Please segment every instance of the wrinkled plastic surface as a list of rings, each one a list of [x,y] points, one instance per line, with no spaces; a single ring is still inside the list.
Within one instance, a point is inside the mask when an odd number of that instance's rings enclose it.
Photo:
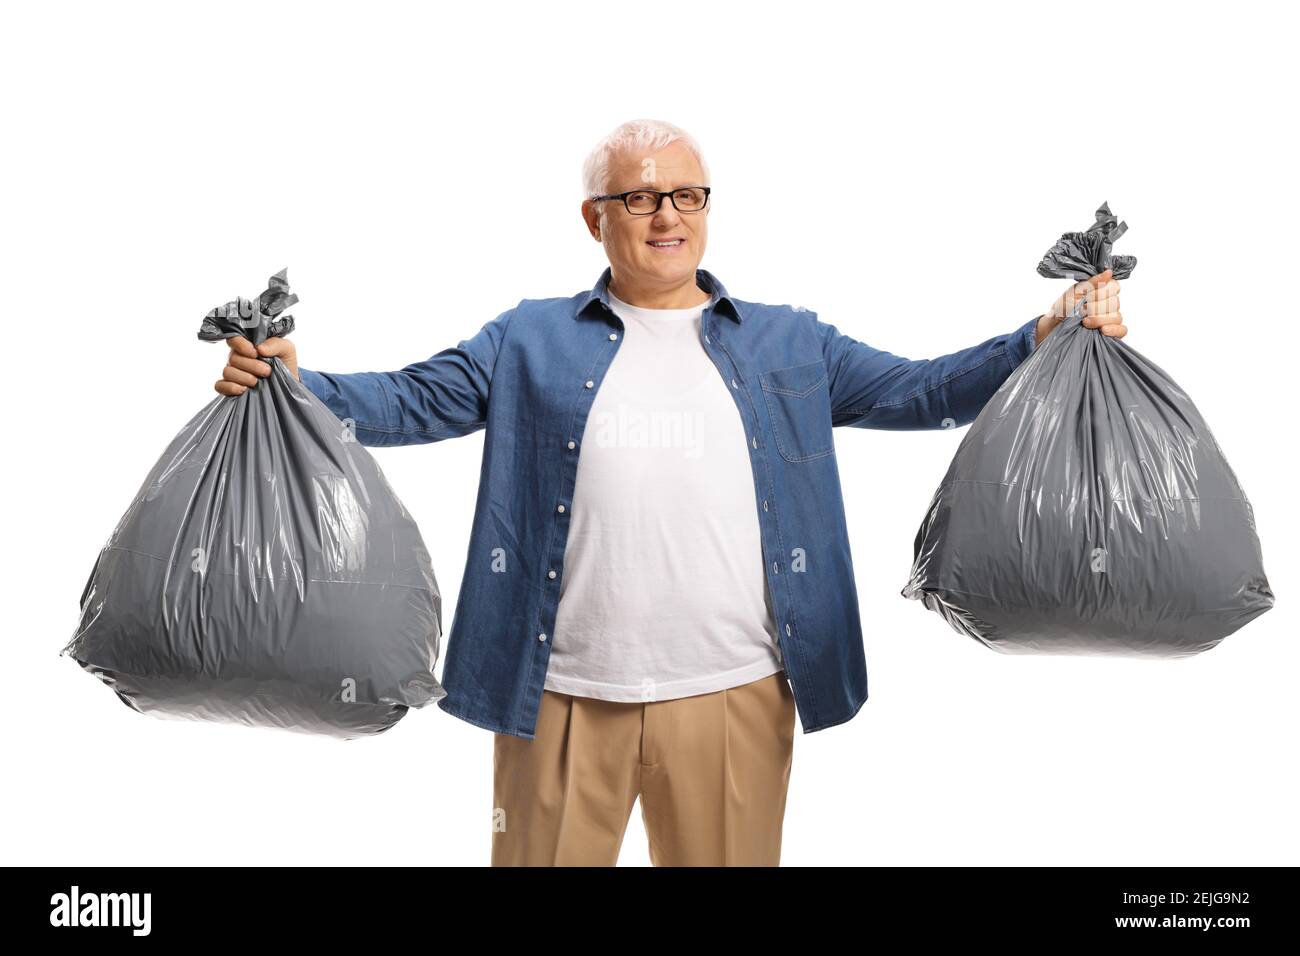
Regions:
[[[272,375],[238,397],[217,396],[184,427],[155,465],[100,554],[82,595],[79,627],[63,652],[110,686],[129,707],[154,716],[235,722],[349,739],[381,733],[407,713],[446,695],[434,675],[441,635],[441,599],[429,556],[415,523],[387,483],[376,461],[339,419],[274,357]],[[239,298],[207,314],[198,336],[210,342],[242,334],[254,343],[293,331],[293,318],[282,311],[296,302],[282,270],[256,301]]]
[[[943,616],[953,628],[999,651],[1185,657],[1204,652],[1272,606],[1275,598],[1266,579],[1252,509],[1236,477],[1194,404],[1167,374],[1128,345],[1084,326],[1077,307],[1006,380],[967,431],[916,535],[911,576],[902,593]],[[1128,276],[1136,263],[1132,256],[1111,256],[1110,245],[1125,229],[1103,204],[1090,231],[1065,234],[1038,266],[1040,274],[1083,280],[1110,268],[1118,279]]]

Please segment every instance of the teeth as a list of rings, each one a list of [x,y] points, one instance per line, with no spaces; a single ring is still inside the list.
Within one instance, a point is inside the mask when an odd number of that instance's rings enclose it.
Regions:
[[[666,242],[656,241],[651,241],[651,244],[660,247],[676,246],[680,244],[682,240],[675,240]]]

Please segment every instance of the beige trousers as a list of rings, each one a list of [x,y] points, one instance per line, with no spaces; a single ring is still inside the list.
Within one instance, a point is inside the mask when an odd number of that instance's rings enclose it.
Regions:
[[[652,863],[657,866],[779,866],[782,827],[792,756],[796,709],[786,673],[779,671],[763,679],[717,692],[670,700],[627,703],[543,691],[534,740],[498,733],[494,735],[493,866],[614,866],[634,803],[639,795]]]

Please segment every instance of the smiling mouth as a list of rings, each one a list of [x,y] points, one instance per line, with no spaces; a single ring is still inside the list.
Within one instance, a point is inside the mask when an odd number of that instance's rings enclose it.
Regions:
[[[685,244],[685,239],[678,238],[669,240],[655,240],[647,241],[647,245],[657,249],[676,249]]]

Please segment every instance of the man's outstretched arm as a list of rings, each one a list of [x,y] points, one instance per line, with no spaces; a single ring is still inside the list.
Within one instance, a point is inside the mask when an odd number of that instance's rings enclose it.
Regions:
[[[978,345],[933,359],[909,359],[872,347],[838,331],[834,326],[818,322],[828,373],[833,425],[902,430],[952,427],[970,423],[1005,380],[1035,347],[1039,317],[1035,317],[1013,332],[988,339]]]
[[[1069,313],[1080,299],[1085,300],[1083,325],[1117,338],[1127,334],[1118,305],[1119,283],[1107,272],[1072,286],[1045,313],[1030,320],[1011,333],[996,336],[970,348],[932,359],[912,360],[874,348],[839,332],[835,327],[818,321],[828,373],[833,425],[902,430],[954,427],[971,423],[1008,376]]]
[[[475,336],[424,360],[393,372],[327,373],[297,367],[295,348],[288,339],[269,339],[256,348],[263,359],[277,354],[305,386],[341,419],[351,419],[356,440],[365,445],[382,446],[424,443],[471,434],[485,426],[491,380],[499,350],[514,309],[508,310],[484,325]],[[217,387],[226,394],[238,394],[226,389],[256,384],[253,376],[264,377],[270,370],[264,361],[237,356],[232,345],[232,356],[225,375],[227,388]],[[232,377],[232,367],[244,377]]]

